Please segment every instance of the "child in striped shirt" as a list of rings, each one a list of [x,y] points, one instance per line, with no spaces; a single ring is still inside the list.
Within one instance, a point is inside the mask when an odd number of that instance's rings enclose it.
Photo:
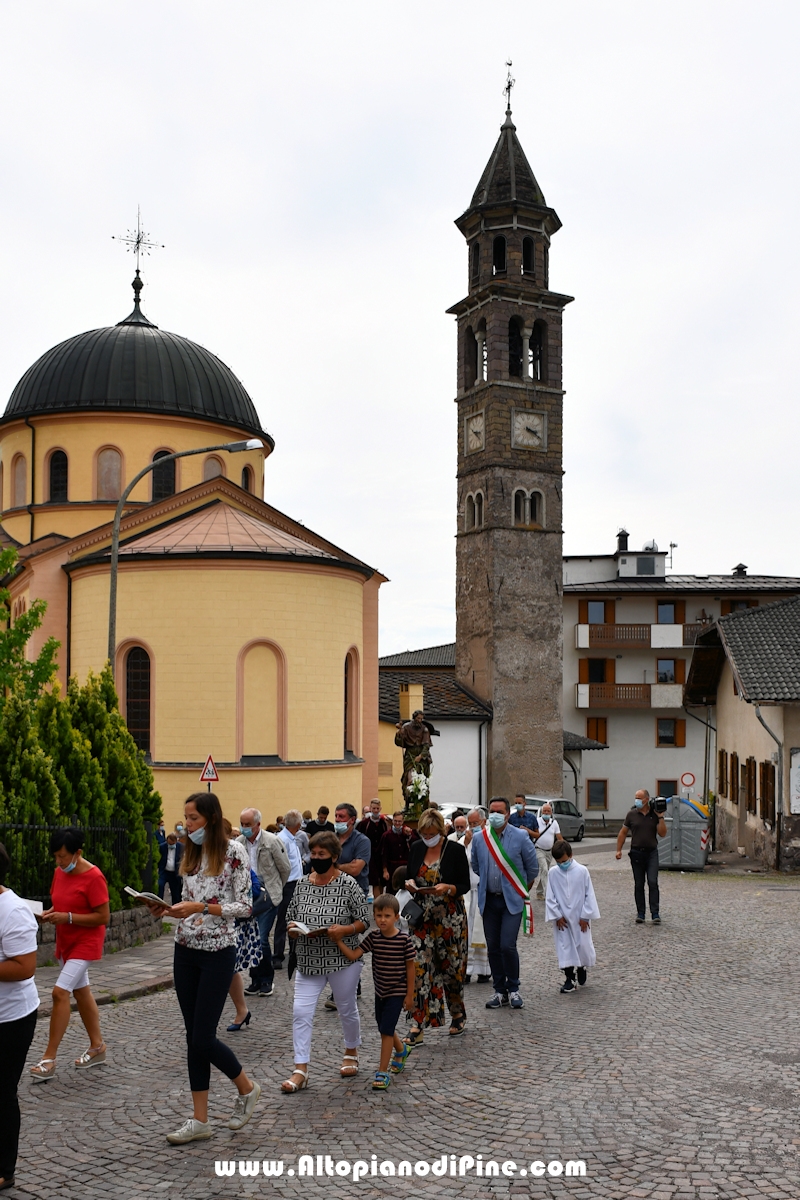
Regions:
[[[399,903],[392,894],[383,894],[374,900],[373,917],[378,928],[368,933],[356,950],[352,949],[342,940],[337,940],[338,949],[351,961],[357,961],[366,953],[372,953],[372,967],[375,990],[375,1015],[381,1037],[380,1065],[372,1084],[373,1090],[387,1090],[390,1084],[390,1059],[392,1074],[403,1070],[409,1051],[395,1031],[402,1010],[412,1011],[414,1007],[415,975],[415,949],[411,938],[398,930]]]

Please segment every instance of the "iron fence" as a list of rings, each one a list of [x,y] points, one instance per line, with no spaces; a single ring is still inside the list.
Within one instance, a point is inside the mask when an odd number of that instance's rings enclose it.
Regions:
[[[40,900],[48,908],[50,904],[50,888],[54,867],[50,844],[51,833],[65,826],[20,824],[0,824],[0,840],[5,846],[11,860],[11,866],[6,884],[19,895],[29,899]],[[112,863],[116,864],[124,881],[128,876],[129,848],[128,832],[123,826],[99,826],[83,827],[77,826],[84,837],[83,851],[86,857],[106,873]]]

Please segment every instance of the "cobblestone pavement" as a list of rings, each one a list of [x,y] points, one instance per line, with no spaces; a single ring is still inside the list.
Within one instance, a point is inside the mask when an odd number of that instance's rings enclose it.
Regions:
[[[153,1197],[392,1197],[562,1197],[579,1200],[800,1197],[797,1114],[800,1049],[794,1042],[800,970],[794,943],[800,915],[800,880],[662,874],[662,927],[634,926],[630,870],[605,848],[583,855],[593,871],[603,919],[594,926],[599,960],[585,991],[562,997],[550,933],[536,904],[537,936],[522,945],[524,1010],[485,1011],[489,988],[473,984],[467,989],[468,1031],[461,1039],[433,1030],[386,1094],[369,1090],[377,1049],[369,972],[364,973],[362,1073],[356,1079],[340,1080],[340,1028],[337,1015],[318,1010],[309,1090],[284,1098],[277,1088],[292,1066],[290,984],[279,971],[275,997],[253,1000],[251,1028],[225,1036],[265,1091],[252,1123],[236,1135],[223,1124],[233,1105],[233,1088],[217,1075],[211,1084],[212,1140],[174,1149],[163,1138],[190,1113],[182,1029],[174,992],[164,991],[102,1009],[102,1025],[109,1048],[109,1065],[79,1074],[70,1062],[86,1045],[82,1027],[73,1016],[54,1081],[37,1087],[22,1080],[23,1140],[16,1195],[23,1200],[149,1200]],[[515,1163],[529,1173],[512,1177],[445,1176],[308,1178],[291,1173],[304,1153],[346,1160],[433,1161],[451,1153]],[[533,1178],[530,1165],[583,1159],[586,1177]],[[241,1177],[241,1164],[283,1160],[281,1177]],[[38,1030],[29,1062],[38,1058],[47,1038],[44,1021]],[[234,1177],[216,1177],[215,1160],[235,1165]]]

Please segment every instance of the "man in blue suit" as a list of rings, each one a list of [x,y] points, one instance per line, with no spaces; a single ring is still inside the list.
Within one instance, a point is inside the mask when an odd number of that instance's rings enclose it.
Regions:
[[[538,874],[537,856],[527,831],[509,825],[510,805],[506,798],[491,799],[488,823],[496,839],[492,838],[493,846],[488,845],[486,838],[491,836],[487,828],[475,838],[472,856],[472,868],[480,877],[478,903],[483,919],[488,956],[493,979],[494,995],[486,1004],[487,1009],[509,1005],[519,1010],[525,1005],[519,991],[520,971],[517,938],[525,905],[529,903],[527,893]]]

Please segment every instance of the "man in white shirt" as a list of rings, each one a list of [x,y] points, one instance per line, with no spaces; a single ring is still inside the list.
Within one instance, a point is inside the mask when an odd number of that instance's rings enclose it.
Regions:
[[[552,850],[556,838],[561,836],[560,828],[554,817],[552,805],[546,801],[542,806],[537,822],[538,832],[533,830],[533,835],[539,867],[539,871],[536,883],[535,898],[543,901],[546,897],[548,873],[553,861]]]
[[[468,829],[468,822],[466,817],[461,814],[457,814],[453,820],[453,832],[448,835],[448,840],[457,841],[462,841]]]
[[[297,810],[288,810],[284,816],[284,827],[277,836],[284,846],[289,860],[290,872],[283,889],[283,895],[276,919],[273,954],[273,968],[282,970],[284,957],[287,929],[286,914],[297,883],[303,877],[303,868],[301,848],[296,836],[302,826],[302,814]]]

